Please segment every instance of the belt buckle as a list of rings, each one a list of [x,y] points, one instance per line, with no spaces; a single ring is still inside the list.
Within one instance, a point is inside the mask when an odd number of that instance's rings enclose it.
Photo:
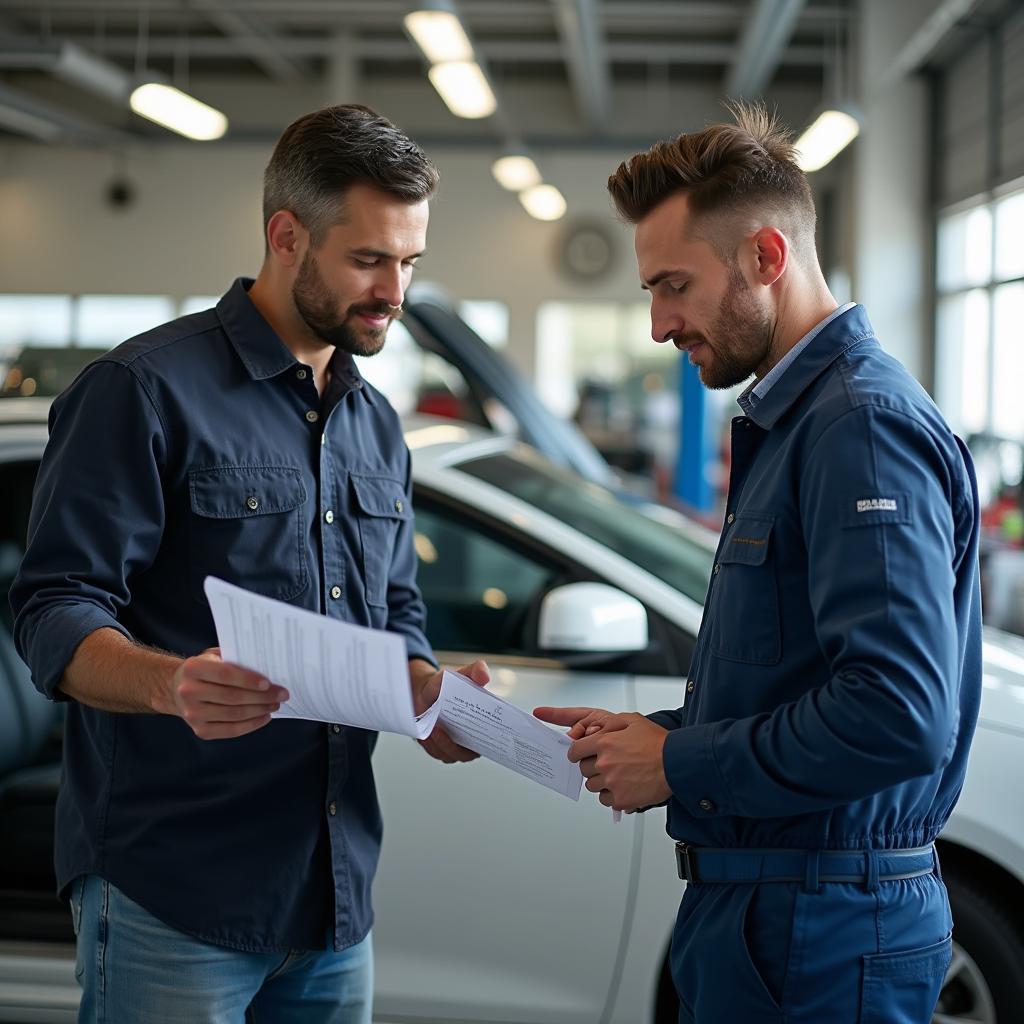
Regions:
[[[697,878],[694,860],[691,859],[690,852],[692,848],[688,843],[676,841],[676,849],[677,873],[680,879],[689,882],[696,882]]]

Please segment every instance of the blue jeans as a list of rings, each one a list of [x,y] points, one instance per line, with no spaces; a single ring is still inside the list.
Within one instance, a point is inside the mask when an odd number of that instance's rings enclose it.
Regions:
[[[77,941],[76,976],[83,990],[78,1024],[249,1024],[371,1024],[373,968],[371,937],[342,952],[318,951],[279,953],[252,953],[224,948],[200,941],[161,922],[100,877],[93,875],[77,878],[71,888],[71,905]]]

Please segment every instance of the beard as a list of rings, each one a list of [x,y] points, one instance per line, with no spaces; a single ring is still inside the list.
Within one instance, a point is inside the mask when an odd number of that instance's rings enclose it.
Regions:
[[[698,333],[681,335],[677,340],[684,344],[700,341],[705,344],[712,354],[698,369],[701,383],[709,389],[727,389],[746,381],[768,358],[772,340],[771,322],[764,309],[757,304],[749,287],[737,268],[730,271],[730,285],[708,336]]]
[[[322,341],[355,356],[373,356],[383,348],[389,323],[401,317],[402,309],[386,303],[374,303],[349,306],[343,313],[339,313],[340,300],[324,281],[312,252],[307,250],[293,285],[292,296],[296,310],[311,332]],[[355,320],[358,314],[385,315],[390,318],[381,328],[372,328]]]

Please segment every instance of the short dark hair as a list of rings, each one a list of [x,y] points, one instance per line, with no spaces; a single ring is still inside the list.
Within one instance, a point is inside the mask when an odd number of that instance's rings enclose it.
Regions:
[[[746,214],[770,212],[790,234],[800,255],[814,254],[815,209],[809,182],[797,162],[791,134],[763,104],[728,103],[735,124],[717,124],[658,143],[622,163],[608,181],[608,190],[619,215],[635,225],[664,200],[677,193],[686,191],[696,220],[721,220]]]
[[[340,220],[342,194],[354,184],[370,185],[410,204],[431,198],[440,179],[437,169],[411,139],[386,118],[364,105],[335,105],[305,115],[290,124],[279,139],[264,174],[263,216],[264,232],[273,213],[283,209],[292,212],[309,232],[314,246],[320,246],[330,226]]]

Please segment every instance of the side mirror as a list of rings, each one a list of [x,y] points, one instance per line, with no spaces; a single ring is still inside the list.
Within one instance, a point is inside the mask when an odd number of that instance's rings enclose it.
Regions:
[[[649,641],[647,612],[642,603],[635,598],[609,585],[592,582],[579,582],[564,585],[551,590],[543,599],[539,614],[538,646],[540,650],[582,653],[628,653],[646,650]]]

